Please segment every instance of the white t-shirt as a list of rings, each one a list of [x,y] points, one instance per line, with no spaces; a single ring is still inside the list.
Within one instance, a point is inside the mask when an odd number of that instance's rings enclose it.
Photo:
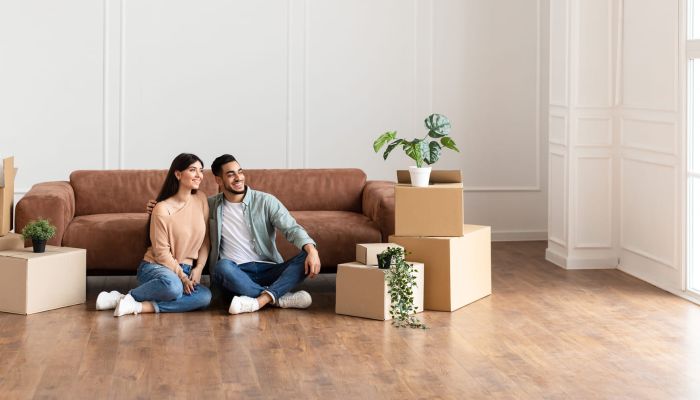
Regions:
[[[255,252],[253,240],[249,223],[243,212],[244,203],[236,203],[230,202],[224,199],[223,206],[222,230],[221,234],[220,255],[220,259],[227,259],[239,264],[257,261],[263,261],[260,256]]]

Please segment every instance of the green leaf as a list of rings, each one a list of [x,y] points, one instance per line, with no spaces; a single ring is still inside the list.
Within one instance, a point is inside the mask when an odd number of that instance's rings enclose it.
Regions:
[[[412,142],[407,145],[404,145],[404,149],[407,156],[416,161],[417,166],[422,167],[424,157],[423,146],[421,146],[420,140],[418,143]]]
[[[374,142],[373,145],[374,151],[377,152],[388,142],[395,139],[397,132],[395,131],[389,131],[391,132],[386,132],[378,137]]]
[[[405,141],[402,139],[398,139],[388,145],[383,155],[383,159],[386,160],[390,153],[395,147]]]
[[[455,151],[459,152],[459,150],[456,146],[455,142],[449,137],[444,137],[440,139],[440,141],[443,146]]]
[[[449,120],[446,116],[439,114],[432,114],[426,118],[424,122],[426,127],[429,131],[429,135],[434,138],[439,138],[449,134],[451,128],[451,124]]]
[[[435,141],[433,141],[429,143],[429,151],[428,156],[425,160],[426,164],[430,165],[435,163],[439,160],[441,152],[441,148],[440,144]]]

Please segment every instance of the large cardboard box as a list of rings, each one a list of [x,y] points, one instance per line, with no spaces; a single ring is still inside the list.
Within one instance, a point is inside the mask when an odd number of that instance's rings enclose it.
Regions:
[[[391,247],[397,247],[404,248],[398,244],[392,243],[363,243],[361,244],[356,244],[356,261],[359,263],[370,266],[374,266],[378,265],[377,255],[382,252]]]
[[[14,165],[14,157],[3,158],[2,169],[0,176],[0,236],[4,236],[12,229],[13,225],[12,216],[14,197],[14,180],[16,172]]]
[[[21,314],[30,314],[83,303],[86,301],[86,250],[66,247],[46,246],[46,253],[33,253],[32,248],[9,251],[0,251],[0,273],[3,278],[0,281],[0,311]]]
[[[16,234],[10,232],[3,236],[0,236],[0,251],[11,250],[19,250],[24,248],[24,240],[22,235]]]
[[[489,226],[463,225],[463,237],[407,237],[389,236],[390,241],[403,245],[408,253],[407,259],[424,263],[425,267],[425,301],[424,305],[426,310],[453,311],[491,294],[491,230]]]
[[[397,171],[397,177],[398,183],[395,187],[395,236],[461,236],[464,222],[463,189],[461,171],[438,171],[431,172],[430,185],[426,187],[414,187],[410,185],[410,178],[407,171]]]
[[[391,303],[385,278],[387,270],[372,266],[366,266],[358,262],[338,264],[336,283],[336,313],[346,315],[379,320],[387,320],[392,319],[389,312]],[[420,263],[411,263],[418,271],[415,276],[417,285],[414,289],[414,305],[418,308],[417,312],[423,312],[424,297],[423,293],[424,283],[424,265]]]

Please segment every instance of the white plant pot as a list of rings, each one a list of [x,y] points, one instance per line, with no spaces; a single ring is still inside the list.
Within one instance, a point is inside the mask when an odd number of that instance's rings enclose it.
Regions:
[[[429,184],[429,180],[432,167],[425,167],[419,168],[415,166],[410,166],[409,170],[411,181],[412,186],[417,187],[427,187]]]

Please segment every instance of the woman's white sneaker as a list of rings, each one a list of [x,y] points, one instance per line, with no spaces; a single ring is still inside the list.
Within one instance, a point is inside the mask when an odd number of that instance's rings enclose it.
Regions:
[[[96,302],[96,310],[108,310],[115,309],[119,302],[125,295],[117,291],[113,291],[109,292],[103,291],[98,296]]]
[[[124,315],[132,314],[136,315],[142,312],[142,303],[138,302],[129,294],[127,294],[121,299],[115,309],[114,314],[115,317],[120,317]]]
[[[312,299],[309,293],[303,290],[295,292],[289,292],[280,297],[277,303],[278,306],[282,308],[293,308],[304,309],[309,307],[312,303]]]

